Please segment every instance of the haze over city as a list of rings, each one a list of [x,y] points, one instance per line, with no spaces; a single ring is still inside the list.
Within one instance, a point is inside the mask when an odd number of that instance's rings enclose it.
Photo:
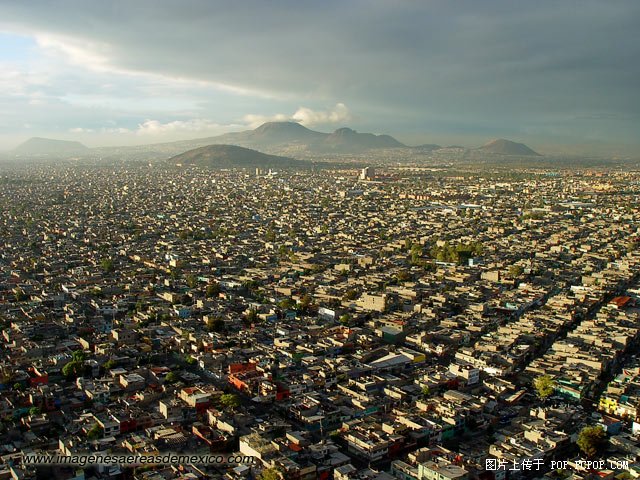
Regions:
[[[637,1],[522,1],[402,2],[366,1],[286,2],[14,1],[0,5],[0,149],[8,151],[32,136],[81,141],[89,146],[128,145],[204,137],[253,128],[268,120],[291,120],[324,132],[347,126],[363,131],[390,134],[408,145],[429,144],[477,146],[493,138],[507,138],[527,144],[544,153],[570,153],[634,156],[638,155],[640,46],[636,39],[640,5]]]

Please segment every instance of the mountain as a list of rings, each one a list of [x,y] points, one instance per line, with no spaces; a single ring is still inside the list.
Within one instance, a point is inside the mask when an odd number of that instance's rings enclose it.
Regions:
[[[376,135],[369,133],[359,133],[352,129],[345,127],[336,130],[331,134],[324,138],[321,144],[315,146],[316,149],[324,149],[331,151],[358,153],[367,150],[376,149],[406,147],[404,145],[389,135]]]
[[[349,128],[341,128],[330,134],[311,130],[296,122],[268,122],[253,130],[231,133],[205,139],[193,140],[200,143],[205,142],[211,144],[232,144],[262,150],[276,151],[303,150],[313,153],[363,153],[371,149],[404,147],[404,145],[389,135],[376,135],[369,133],[359,133]]]
[[[278,149],[285,146],[292,145],[301,145],[305,146],[322,140],[326,134],[319,132],[313,131],[295,122],[267,122],[253,130],[249,130],[229,133],[218,136],[194,140],[194,142],[212,144],[230,144],[242,146],[249,148],[268,149]]]
[[[103,147],[92,149],[93,153],[103,158],[113,159],[132,158],[142,161],[149,161],[168,158],[196,148],[212,145],[234,145],[270,154],[291,157],[306,156],[310,154],[364,154],[372,150],[406,147],[391,136],[357,132],[349,128],[341,128],[330,134],[309,129],[296,122],[267,122],[252,130],[229,133],[217,136],[143,145],[115,147]]]
[[[311,130],[296,122],[267,122],[253,130],[244,132],[246,136],[255,141],[271,143],[280,143],[301,142],[310,143],[320,141],[325,138],[326,134]]]
[[[521,143],[518,143],[503,139],[496,139],[476,149],[488,153],[505,155],[526,156],[539,156],[541,155],[531,149],[527,146]]]
[[[442,146],[435,144],[423,144],[413,147],[411,147],[415,150],[421,151],[428,152],[436,150],[443,148]]]
[[[250,168],[259,167],[274,168],[310,166],[310,163],[293,159],[292,158],[270,155],[254,150],[233,145],[216,144],[193,149],[175,156],[167,160],[168,163],[215,168]]]
[[[87,153],[90,149],[79,142],[34,137],[21,144],[12,151],[13,154],[20,155],[46,155],[50,156],[63,155],[69,155]]]

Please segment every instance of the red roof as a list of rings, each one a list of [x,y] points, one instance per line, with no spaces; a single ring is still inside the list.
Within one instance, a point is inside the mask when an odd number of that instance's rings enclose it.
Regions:
[[[631,297],[627,296],[620,296],[613,298],[610,303],[616,304],[615,305],[619,308],[624,307],[630,300],[631,302]]]
[[[291,449],[293,451],[298,452],[302,450],[303,448],[299,445],[295,443],[291,442],[289,444],[289,449]]]

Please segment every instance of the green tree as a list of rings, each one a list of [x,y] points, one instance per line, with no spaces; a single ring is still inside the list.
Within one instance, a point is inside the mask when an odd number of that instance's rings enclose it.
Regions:
[[[451,263],[465,264],[470,257],[482,255],[483,251],[483,245],[479,242],[462,243],[458,244],[454,247],[448,242],[444,242],[444,244],[440,246],[434,246],[429,252],[432,258],[434,258],[439,261]]]
[[[81,350],[77,350],[72,353],[72,361],[80,362],[84,362],[86,358],[86,357],[85,353]]]
[[[524,270],[522,266],[518,265],[511,265],[508,271],[510,277],[515,278],[516,278],[523,274]]]
[[[269,468],[264,469],[260,475],[258,476],[258,480],[281,480],[283,477],[281,473],[278,469],[273,467],[269,467]]]
[[[274,242],[276,239],[276,233],[272,225],[271,227],[270,225],[265,234],[265,240],[268,242]]]
[[[468,245],[471,249],[472,254],[475,256],[479,256],[483,254],[484,252],[484,247],[482,243],[480,242],[472,242]]]
[[[76,361],[71,361],[64,365],[62,369],[62,373],[65,377],[70,378],[76,378],[84,373],[84,362]]]
[[[246,292],[251,293],[258,289],[259,284],[258,281],[254,280],[247,280],[242,282],[242,287]]]
[[[312,297],[308,294],[304,294],[300,299],[298,307],[299,311],[303,312],[307,312],[312,302]]]
[[[21,302],[27,300],[29,297],[22,289],[18,288],[15,292],[15,298],[16,302]]]
[[[346,300],[354,300],[358,297],[358,293],[357,290],[353,289],[348,289],[345,293],[343,299]]]
[[[412,276],[410,272],[406,270],[402,270],[397,273],[396,277],[399,282],[406,282],[410,280],[411,280]]]
[[[217,297],[221,291],[220,286],[217,282],[213,282],[208,285],[206,289],[206,297],[209,298]]]
[[[29,409],[29,415],[32,416],[39,415],[42,413],[40,408],[34,406]]]
[[[251,323],[254,323],[258,318],[258,314],[256,309],[255,308],[251,308],[246,315],[247,321]]]
[[[638,249],[640,246],[640,242],[635,240],[631,241],[629,241],[626,245],[626,250],[630,252],[638,250]]]
[[[339,321],[342,325],[348,325],[351,320],[351,315],[347,314],[342,314],[344,315],[340,316]]]
[[[296,302],[293,299],[289,298],[284,298],[278,302],[278,305],[281,309],[286,310],[294,308],[296,306]]]
[[[424,261],[423,259],[421,266],[422,266],[424,271],[427,272],[432,272],[432,273],[437,271],[437,267],[435,263],[431,261]]]
[[[173,372],[169,372],[165,377],[165,382],[169,384],[171,384],[175,383],[179,380],[177,375]]]
[[[96,440],[100,438],[103,434],[103,430],[101,426],[97,423],[95,423],[92,427],[92,428],[87,431],[87,438],[90,440]]]
[[[192,366],[196,364],[197,362],[197,361],[193,356],[189,355],[188,354],[185,358],[185,362],[188,363],[186,364]]]
[[[415,243],[411,248],[410,252],[411,260],[411,264],[415,265],[419,264],[420,260],[423,255],[423,249],[420,244]]]
[[[422,389],[422,397],[426,399],[427,398],[431,395],[431,392],[428,386],[425,385]]]
[[[114,360],[110,359],[105,362],[104,367],[106,370],[110,370],[114,368],[116,366],[116,362]]]
[[[220,398],[220,402],[222,406],[228,409],[234,410],[236,408],[240,406],[240,400],[238,396],[234,394],[223,394]]]
[[[85,353],[81,350],[77,350],[72,353],[72,360],[63,366],[62,373],[65,377],[70,378],[76,378],[84,374],[85,364],[84,364],[86,357]]]
[[[533,381],[533,385],[536,392],[539,398],[543,400],[549,397],[553,392],[555,388],[555,383],[552,377],[545,374],[536,377]]]
[[[326,266],[322,264],[313,264],[310,269],[312,273],[318,273],[323,272],[326,268]]]
[[[210,317],[207,321],[207,330],[210,332],[217,332],[219,333],[224,331],[225,329],[225,324],[224,320],[220,317]]]
[[[100,265],[101,269],[106,273],[110,273],[114,271],[114,263],[112,259],[110,258],[105,258],[101,260]]]
[[[580,432],[576,443],[584,455],[585,455],[589,458],[593,458],[600,452],[601,452],[606,442],[606,434],[604,430],[601,426],[588,426],[583,428]]]
[[[188,275],[187,275],[185,280],[188,286],[188,287],[192,289],[196,287],[198,283],[198,280],[196,276],[192,274]]]

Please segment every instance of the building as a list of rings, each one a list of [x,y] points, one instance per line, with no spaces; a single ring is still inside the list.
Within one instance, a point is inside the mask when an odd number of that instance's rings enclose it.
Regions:
[[[374,179],[375,175],[375,171],[373,167],[366,167],[361,170],[361,172],[359,178],[361,180],[369,181]]]

